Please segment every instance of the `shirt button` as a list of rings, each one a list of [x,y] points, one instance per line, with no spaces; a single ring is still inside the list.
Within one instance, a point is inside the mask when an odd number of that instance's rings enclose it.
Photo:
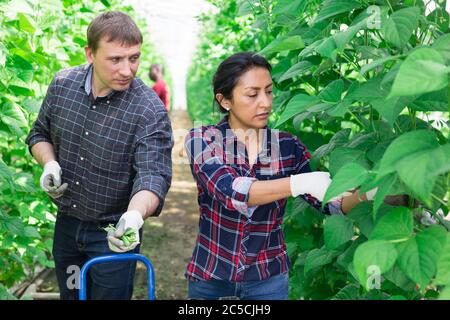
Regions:
[[[78,206],[75,204],[73,204],[72,207],[75,208]]]
[[[89,136],[89,132],[85,132],[86,137],[88,134]]]
[[[109,100],[105,101],[108,103],[106,104],[110,104],[110,101]]]
[[[83,161],[84,159],[84,157],[80,157],[80,160]]]
[[[76,185],[79,185],[79,181],[76,181]]]
[[[93,104],[92,109],[96,109],[96,106],[94,105]]]

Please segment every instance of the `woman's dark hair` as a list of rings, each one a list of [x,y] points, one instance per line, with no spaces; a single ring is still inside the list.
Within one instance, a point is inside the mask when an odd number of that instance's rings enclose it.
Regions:
[[[250,69],[254,67],[261,67],[267,69],[270,73],[272,68],[268,61],[263,57],[254,52],[240,52],[229,57],[220,63],[214,75],[212,85],[213,85],[214,101],[218,105],[220,112],[225,113],[227,112],[220,104],[216,98],[216,94],[220,93],[227,99],[232,99],[232,92],[237,83],[242,75]]]

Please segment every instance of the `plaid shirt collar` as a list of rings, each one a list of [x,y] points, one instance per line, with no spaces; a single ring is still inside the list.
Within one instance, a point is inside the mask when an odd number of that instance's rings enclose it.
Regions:
[[[92,91],[93,71],[93,63],[85,65],[85,70],[87,70],[87,72],[84,81],[82,81],[80,86],[86,93],[89,97],[92,93],[93,95]],[[108,95],[101,97],[97,97],[100,98],[104,98],[111,99],[116,93],[120,93],[122,91],[111,90],[108,94]],[[132,81],[129,88],[130,89],[131,89],[133,85],[133,81]]]
[[[245,150],[245,147],[241,141],[239,141],[237,137],[233,132],[229,124],[229,116],[225,115],[221,121],[214,126],[221,132],[223,139],[223,145],[226,146],[232,144],[242,144],[243,148],[237,148],[237,150]],[[263,140],[264,142],[260,151],[259,154],[263,154],[271,157],[271,143],[273,138],[278,139],[278,136],[272,137],[272,134],[278,134],[278,130],[272,130],[266,125],[263,129]]]

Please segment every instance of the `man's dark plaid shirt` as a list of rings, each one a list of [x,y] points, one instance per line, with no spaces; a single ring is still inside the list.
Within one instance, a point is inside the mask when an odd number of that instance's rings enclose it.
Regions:
[[[159,197],[160,203],[155,214],[159,214],[163,206],[165,196],[171,184],[171,150],[173,146],[172,129],[166,109],[156,94],[139,79],[135,77],[127,91],[113,91],[107,96],[94,99],[91,92],[92,65],[83,65],[59,72],[50,85],[37,119],[26,140],[30,148],[38,142],[45,141],[53,144],[57,159],[62,171],[62,182],[68,182],[68,188],[62,197],[54,200],[58,207],[58,213],[67,214],[88,221],[117,221],[127,209],[130,200],[137,191],[150,190]]]
[[[294,136],[286,132],[270,129],[266,126],[263,149],[259,154],[254,165],[250,168],[248,156],[243,143],[239,141],[230,129],[227,116],[216,125],[204,126],[192,129],[186,138],[185,145],[193,176],[197,184],[200,210],[199,232],[192,257],[185,274],[189,280],[215,280],[244,281],[263,280],[276,275],[287,272],[290,264],[281,226],[287,199],[283,199],[264,205],[248,207],[249,191],[252,183],[257,180],[270,180],[288,177],[293,174],[311,172],[309,164],[310,154],[302,143]],[[322,210],[322,203],[310,195],[306,194],[300,196],[314,207],[326,214],[336,214],[343,215],[340,199],[329,201]]]

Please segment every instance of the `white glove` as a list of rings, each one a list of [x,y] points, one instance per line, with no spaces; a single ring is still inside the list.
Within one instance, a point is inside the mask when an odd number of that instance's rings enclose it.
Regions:
[[[298,174],[290,176],[290,187],[292,196],[296,197],[303,194],[309,194],[320,201],[323,201],[324,196],[328,188],[332,181],[328,172],[315,171],[313,172]]]
[[[375,188],[370,190],[365,193],[366,197],[368,201],[372,201],[376,195],[377,191],[378,191],[378,187]]]
[[[120,218],[115,231],[109,231],[107,236],[109,248],[115,252],[124,252],[132,250],[140,243],[139,230],[143,226],[144,221],[140,212],[136,210],[132,210],[124,213]],[[135,232],[135,241],[128,244],[123,242],[120,238],[130,229]]]
[[[57,162],[53,160],[48,162],[44,166],[44,170],[40,178],[40,184],[41,188],[49,194],[53,198],[58,198],[62,196],[68,185],[67,183],[61,184],[61,175],[62,173],[61,168]]]

